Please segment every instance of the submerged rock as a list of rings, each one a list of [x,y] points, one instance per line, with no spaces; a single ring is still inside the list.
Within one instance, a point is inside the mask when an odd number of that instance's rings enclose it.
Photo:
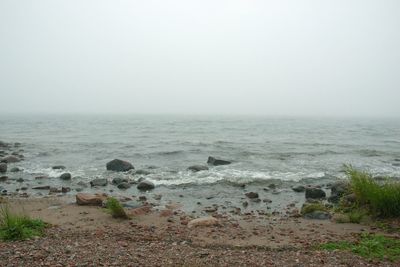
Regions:
[[[124,178],[116,177],[118,178],[114,178],[112,181],[112,184],[117,185],[121,184],[122,183],[128,183],[129,181],[128,179]]]
[[[188,170],[195,172],[208,170],[210,169],[206,166],[202,165],[195,165],[188,167]]]
[[[63,173],[59,178],[63,180],[71,180],[72,177],[70,173]]]
[[[322,189],[314,187],[308,187],[310,188],[306,188],[305,193],[305,197],[308,199],[322,199],[326,197],[326,194]]]
[[[57,166],[53,166],[52,169],[55,170],[62,170],[66,169],[66,167],[62,165],[55,165]]]
[[[15,156],[11,155],[9,156],[3,157],[1,160],[1,162],[8,163],[13,163],[20,162],[21,160],[21,159]]]
[[[91,181],[90,180],[90,184],[92,187],[97,186],[106,186],[108,183],[107,179],[103,179],[97,178],[99,179],[95,179]]]
[[[292,187],[292,190],[295,192],[304,192],[306,190],[305,186],[299,185],[300,186]]]
[[[151,182],[147,180],[144,180],[138,183],[140,184],[137,185],[137,189],[144,191],[150,190],[155,188],[155,185]]]
[[[119,183],[117,187],[120,189],[129,189],[131,186],[132,185],[126,182],[121,182],[123,183]]]
[[[106,164],[107,171],[108,170],[120,172],[125,172],[135,168],[133,166],[130,162],[129,164],[129,162],[118,159],[114,159]]]
[[[138,170],[133,174],[138,175],[148,175],[152,173],[146,170]]]
[[[10,169],[10,172],[19,172],[22,170],[17,167],[14,167]]]
[[[200,227],[211,226],[217,225],[219,223],[217,219],[213,217],[202,217],[204,218],[199,218],[191,220],[188,224],[188,228]]]
[[[4,173],[7,172],[7,164],[5,163],[0,163],[0,173]]]
[[[103,200],[104,202],[107,198],[107,196],[106,195],[94,194],[82,193],[78,193],[76,196],[76,201],[77,205],[87,205],[98,206],[102,206]]]
[[[253,199],[259,198],[259,194],[255,192],[249,192],[245,194],[248,198]]]
[[[215,158],[210,156],[207,161],[208,164],[215,166],[223,165],[227,165],[231,164],[231,162],[226,160],[218,159]]]
[[[37,186],[32,188],[32,189],[41,190],[49,190],[50,188],[50,186],[48,185],[44,186]]]
[[[8,176],[0,176],[0,181],[6,181],[8,178]]]

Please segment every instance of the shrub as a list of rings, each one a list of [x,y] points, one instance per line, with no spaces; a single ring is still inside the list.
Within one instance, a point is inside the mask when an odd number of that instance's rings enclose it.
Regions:
[[[378,259],[382,260],[386,258],[391,261],[395,261],[400,260],[400,240],[379,235],[374,235],[366,234],[362,236],[360,241],[356,243],[352,243],[345,241],[327,243],[320,246],[320,248],[328,250],[347,250],[366,258],[371,259]]]
[[[110,197],[107,199],[106,206],[109,211],[114,218],[120,218],[127,219],[129,218],[124,209],[120,203],[116,198]]]
[[[346,166],[346,172],[350,180],[351,188],[355,195],[358,206],[367,208],[373,215],[384,217],[396,217],[400,216],[400,183],[396,182],[387,182],[380,184],[374,180],[371,174],[357,170],[350,166]]]
[[[0,209],[0,240],[23,240],[28,239],[35,236],[39,236],[43,235],[44,229],[46,225],[42,220],[38,219],[33,219],[26,215],[21,215],[13,214],[9,209],[7,205],[3,205]]]

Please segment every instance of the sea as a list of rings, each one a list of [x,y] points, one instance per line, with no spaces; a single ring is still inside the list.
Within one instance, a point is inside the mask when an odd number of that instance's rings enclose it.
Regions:
[[[96,178],[106,178],[110,180],[121,175],[130,175],[131,179],[139,178],[133,174],[114,173],[106,170],[106,162],[117,158],[131,162],[137,170],[146,170],[150,173],[145,178],[155,184],[156,188],[162,188],[161,193],[176,197],[185,193],[197,199],[220,197],[224,199],[232,199],[234,194],[241,194],[242,185],[253,185],[253,189],[265,188],[272,183],[288,188],[296,184],[323,183],[344,178],[343,165],[348,164],[376,175],[400,177],[400,119],[364,118],[319,118],[244,116],[168,115],[0,115],[0,141],[22,143],[20,148],[25,160],[12,164],[24,170],[10,176],[15,179],[22,177],[28,188],[45,183],[55,187],[67,183],[57,178],[64,172],[70,172],[74,178],[69,182],[73,188],[79,182],[87,183]],[[211,166],[208,171],[193,172],[186,169],[192,165],[205,165],[209,156],[231,161],[231,165]],[[123,191],[124,194],[138,194],[135,187]],[[50,178],[44,182],[34,179],[39,175],[45,175]],[[108,186],[103,190],[120,193],[116,187]],[[67,170],[52,170],[54,165],[64,165]],[[10,190],[16,190],[20,186],[9,181]]]

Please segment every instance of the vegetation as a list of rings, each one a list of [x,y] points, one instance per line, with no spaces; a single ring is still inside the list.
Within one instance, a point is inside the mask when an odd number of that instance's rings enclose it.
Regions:
[[[311,213],[315,211],[328,211],[327,207],[323,205],[324,204],[317,202],[319,203],[306,203],[302,206],[301,210],[301,214],[303,215]]]
[[[0,239],[8,241],[9,240],[23,240],[31,238],[35,236],[39,236],[43,235],[46,224],[42,220],[38,219],[33,219],[26,215],[19,215],[12,213],[9,209],[7,205],[2,205],[0,209]]]
[[[109,211],[114,218],[120,218],[127,219],[129,218],[124,209],[120,203],[116,198],[110,197],[107,199],[106,206]]]
[[[380,260],[387,259],[391,261],[395,261],[400,260],[400,240],[395,239],[387,237],[380,235],[372,235],[366,234],[362,236],[360,241],[356,243],[352,243],[345,241],[322,244],[319,248],[327,250],[345,250],[350,251],[363,257],[370,259],[378,259]]]
[[[391,182],[387,181],[381,184],[374,180],[371,174],[357,170],[350,166],[346,166],[346,172],[350,180],[352,190],[355,195],[358,208],[366,208],[371,214],[385,218],[390,217],[400,217],[400,182]]]

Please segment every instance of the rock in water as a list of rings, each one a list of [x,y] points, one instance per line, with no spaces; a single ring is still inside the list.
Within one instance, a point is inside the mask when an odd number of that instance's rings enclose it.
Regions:
[[[118,178],[114,178],[112,181],[112,184],[117,185],[121,184],[122,183],[129,183],[129,180],[124,178],[122,178],[116,177]]]
[[[293,191],[296,192],[304,192],[306,188],[304,186],[300,185],[299,186],[293,187],[292,188]]]
[[[5,163],[0,163],[0,173],[4,173],[7,172],[7,164]]]
[[[131,186],[132,185],[126,182],[123,182],[119,184],[116,186],[120,189],[129,189]]]
[[[63,180],[71,180],[72,177],[70,173],[63,173],[59,178]]]
[[[66,167],[62,165],[55,165],[57,166],[53,166],[52,169],[57,170],[62,170],[66,169]]]
[[[152,182],[145,180],[142,181],[137,185],[137,189],[144,191],[150,190],[155,188],[155,186]]]
[[[229,161],[218,159],[215,158],[210,156],[207,161],[208,164],[215,166],[222,165],[227,165],[232,163]]]
[[[114,159],[106,164],[107,171],[108,170],[120,172],[125,172],[135,168],[133,166],[130,162],[129,164],[129,162],[117,159]]]
[[[188,228],[210,226],[216,225],[218,224],[218,220],[216,218],[212,217],[202,217],[204,218],[199,218],[191,220],[188,224]]]
[[[105,195],[95,194],[82,193],[78,193],[76,196],[76,203],[79,205],[85,205],[102,206],[103,200],[104,202],[107,198]]]
[[[310,188],[306,188],[305,193],[305,197],[308,199],[322,199],[326,197],[326,194],[322,189],[313,187],[308,187]]]
[[[19,158],[15,156],[9,155],[11,156],[7,156],[1,159],[1,162],[10,163],[15,163],[20,161],[20,158]]]
[[[194,165],[189,167],[188,166],[188,170],[190,170],[194,172],[209,170],[210,169],[206,166],[202,165]]]
[[[245,194],[248,198],[253,199],[259,198],[259,194],[255,192],[249,192]]]
[[[10,172],[18,172],[22,170],[17,167],[14,167],[10,169]]]
[[[91,181],[90,180],[90,184],[93,188],[93,186],[106,186],[108,183],[107,179],[95,179]]]

